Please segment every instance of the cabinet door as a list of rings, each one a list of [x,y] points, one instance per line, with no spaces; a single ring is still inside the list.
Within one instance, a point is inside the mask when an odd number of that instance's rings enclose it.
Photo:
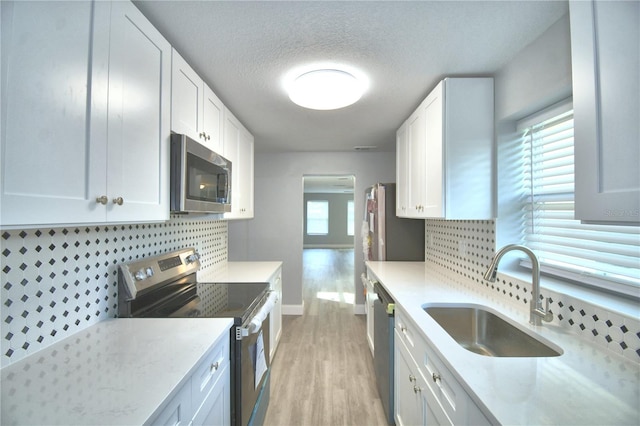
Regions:
[[[154,418],[152,422],[145,422],[145,424],[154,425],[179,426],[184,426],[189,425],[193,414],[191,410],[191,400],[190,385],[188,382],[180,390],[177,395],[168,402],[156,418]]]
[[[422,391],[424,384],[420,377],[416,364],[402,340],[402,336],[395,330],[394,354],[395,382],[395,418],[397,426],[406,426],[424,425],[426,417],[424,410],[426,405],[423,400]]]
[[[107,218],[109,222],[124,221],[144,221],[167,220],[169,216],[168,193],[168,147],[170,135],[170,98],[171,46],[131,2],[112,2],[109,74],[107,195],[109,199]]]
[[[2,10],[1,38],[2,78],[1,94],[2,110],[1,121],[2,135],[0,151],[1,183],[1,225],[56,224],[90,222],[104,222],[106,209],[102,205],[96,204],[96,198],[104,194],[106,172],[106,139],[92,137],[101,133],[106,136],[106,85],[108,53],[108,25],[109,3],[84,1],[71,2],[0,2]],[[95,28],[92,40],[92,18]],[[96,78],[88,78],[92,71]]]
[[[410,174],[409,178],[408,205],[409,217],[419,218],[423,217],[424,205],[426,198],[426,166],[425,162],[426,154],[426,141],[425,137],[426,127],[426,118],[423,106],[422,104],[415,113],[408,119],[407,126],[408,141],[409,165],[409,170]]]
[[[640,2],[571,1],[570,8],[574,117],[575,163],[575,208],[576,218],[588,222],[612,222],[620,224],[640,223],[640,97]]]
[[[224,364],[224,369],[220,372],[220,376],[206,398],[200,409],[196,414],[190,424],[194,425],[219,426],[225,426],[230,425],[230,408],[231,404],[230,399],[230,373],[229,362]]]
[[[408,177],[409,173],[409,162],[407,134],[407,125],[403,124],[397,132],[396,136],[396,215],[399,217],[406,217],[408,214],[408,195],[409,181]]]
[[[277,298],[272,311],[270,314],[270,360],[272,364],[274,357],[281,335],[282,329],[282,279],[281,269],[280,267],[270,283],[271,290],[275,292]]]
[[[240,141],[238,149],[238,163],[240,167],[238,176],[240,180],[238,198],[240,205],[240,212],[241,218],[252,218],[254,215],[253,209],[254,199],[254,138],[245,128],[241,128]]]
[[[254,184],[253,180],[254,142],[253,136],[247,130],[228,109],[225,109],[224,140],[224,156],[232,162],[232,212],[223,214],[225,219],[245,219],[253,217],[253,192]]]
[[[203,125],[202,132],[204,135],[199,134],[199,141],[216,153],[223,155],[223,138],[224,116],[224,106],[222,102],[208,86],[204,85]]]
[[[204,89],[204,82],[175,49],[172,49],[171,94],[171,130],[176,133],[188,135],[191,138],[200,142],[204,142],[202,134],[203,123]]]
[[[426,100],[424,112],[425,118],[425,130],[426,140],[423,161],[425,161],[424,183],[425,185],[424,194],[424,206],[423,217],[436,218],[440,218],[444,217],[444,192],[443,148],[444,140],[443,136],[444,120],[444,108],[443,83],[441,82],[429,95]]]
[[[231,184],[231,207],[232,211],[224,214],[224,219],[233,219],[239,216],[240,207],[236,193],[240,191],[239,184],[241,183],[238,175],[240,167],[238,163],[238,152],[240,141],[240,134],[241,124],[229,110],[225,108],[224,127],[224,143],[223,156],[232,162]]]

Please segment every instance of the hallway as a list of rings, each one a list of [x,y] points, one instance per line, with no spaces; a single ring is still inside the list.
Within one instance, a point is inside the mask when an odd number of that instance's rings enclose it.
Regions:
[[[366,341],[365,316],[353,314],[353,249],[306,249],[303,253],[303,281],[304,316],[283,316],[283,332],[271,371],[271,399],[264,425],[272,426],[387,425],[376,387],[373,369],[373,360]],[[362,286],[356,285],[359,292]]]

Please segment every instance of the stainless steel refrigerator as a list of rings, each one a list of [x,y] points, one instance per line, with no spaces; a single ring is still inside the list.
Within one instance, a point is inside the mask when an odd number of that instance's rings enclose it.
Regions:
[[[362,227],[362,235],[364,260],[385,261],[424,261],[425,243],[425,221],[421,219],[415,219],[397,218],[396,213],[396,183],[379,184],[369,187],[365,192],[365,206],[364,219]]]

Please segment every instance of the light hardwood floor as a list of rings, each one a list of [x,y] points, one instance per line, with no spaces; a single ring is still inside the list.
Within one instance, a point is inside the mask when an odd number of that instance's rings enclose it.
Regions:
[[[303,295],[305,311],[303,316],[284,316],[282,337],[271,368],[271,398],[265,421],[266,426],[321,425],[387,425],[376,386],[372,358],[366,339],[365,316],[353,314],[354,287],[353,282],[353,250],[305,249],[303,256]]]

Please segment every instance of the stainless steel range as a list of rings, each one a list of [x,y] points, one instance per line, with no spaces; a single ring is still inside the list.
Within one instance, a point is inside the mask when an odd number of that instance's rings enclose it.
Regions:
[[[200,267],[199,256],[195,249],[189,248],[120,265],[118,281],[118,313],[119,317],[144,318],[201,318],[224,317],[234,318],[234,326],[230,329],[231,399],[231,424],[236,425],[262,425],[269,400],[269,314],[275,301],[275,294],[269,292],[269,283],[210,283],[198,282],[196,273]]]

